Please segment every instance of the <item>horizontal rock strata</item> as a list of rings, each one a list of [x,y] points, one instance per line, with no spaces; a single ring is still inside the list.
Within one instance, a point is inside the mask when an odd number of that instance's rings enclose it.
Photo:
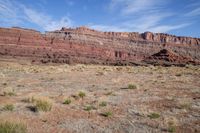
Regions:
[[[31,60],[32,62],[51,63],[79,63],[94,64],[117,65],[130,65],[136,62],[143,62],[149,59],[153,55],[163,49],[166,49],[180,56],[178,63],[183,63],[187,64],[191,62],[194,64],[198,64],[200,57],[200,38],[183,37],[179,37],[167,34],[146,32],[141,34],[136,32],[102,32],[93,30],[86,27],[72,28],[63,28],[60,30],[49,32],[43,34],[37,31],[33,30],[15,27],[13,28],[0,28],[0,57],[22,58]],[[186,59],[186,58],[191,60],[186,62],[180,59]],[[156,58],[153,60],[156,61]],[[172,62],[174,61],[170,60]]]

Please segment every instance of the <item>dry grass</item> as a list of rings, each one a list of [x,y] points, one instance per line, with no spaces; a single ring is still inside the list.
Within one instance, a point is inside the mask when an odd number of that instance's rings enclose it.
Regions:
[[[52,102],[47,98],[38,98],[37,100],[36,98],[35,107],[36,111],[43,111],[44,112],[51,111],[52,107]]]
[[[106,117],[110,117],[114,114],[110,111],[106,111],[106,112],[101,113],[102,116]]]
[[[20,123],[9,122],[7,121],[5,122],[0,122],[0,133],[26,133],[27,132],[27,128],[24,124]]]
[[[5,106],[4,104],[3,110],[6,111],[13,111],[15,107],[14,106],[13,104],[6,104]]]
[[[42,133],[49,132],[58,132],[63,130],[63,126],[70,130],[67,132],[81,132],[85,129],[88,133],[93,132],[123,132],[126,128],[128,133],[138,128],[138,132],[152,131],[153,132],[161,132],[162,129],[167,132],[182,132],[186,131],[191,132],[195,130],[200,132],[196,123],[199,107],[199,82],[200,69],[197,67],[189,66],[188,68],[182,67],[160,67],[156,66],[146,67],[136,66],[128,67],[102,66],[96,65],[72,65],[74,66],[64,65],[51,66],[45,65],[21,65],[16,63],[6,64],[0,63],[0,88],[2,88],[0,98],[0,106],[2,110],[5,103],[12,103],[15,107],[14,111],[0,111],[0,120],[6,120],[10,118],[19,118],[27,123],[29,132],[38,132]],[[5,88],[11,88],[8,92],[16,91],[17,95],[7,94],[3,97],[3,92]],[[29,108],[35,111],[40,111],[44,112],[49,111],[48,113],[38,113],[30,112]],[[168,119],[173,116],[177,120]],[[121,90],[123,86],[127,90]],[[162,112],[162,116],[160,116],[159,112]]]
[[[44,97],[40,97],[34,96],[36,97],[32,96],[31,97],[23,99],[22,101],[26,103],[31,103],[34,105],[29,108],[33,111],[42,111],[44,112],[51,111],[52,107],[53,103],[52,105],[52,100],[48,99],[50,98]]]
[[[4,88],[3,91],[3,96],[16,96],[16,94],[14,90],[12,88],[8,87],[6,88]]]

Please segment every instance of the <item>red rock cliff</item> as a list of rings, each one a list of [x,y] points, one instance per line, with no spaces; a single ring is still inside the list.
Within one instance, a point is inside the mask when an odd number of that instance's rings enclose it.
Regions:
[[[80,27],[75,29],[69,28],[63,28],[60,30],[49,32],[42,34],[39,32],[34,30],[18,28],[0,28],[0,56],[4,56],[21,57],[30,59],[34,61],[40,61],[44,63],[48,62],[61,63],[69,63],[73,62],[78,63],[88,63],[111,64],[129,64],[132,62],[137,62],[141,61],[163,49],[168,49],[178,54],[182,57],[186,57],[199,61],[200,59],[200,38],[183,37],[179,37],[171,35],[166,34],[146,32],[141,34],[136,32],[102,32],[93,30],[86,27]]]

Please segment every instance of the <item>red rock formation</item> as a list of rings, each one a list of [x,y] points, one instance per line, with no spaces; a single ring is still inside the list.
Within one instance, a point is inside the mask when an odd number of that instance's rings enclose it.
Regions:
[[[141,61],[163,49],[168,49],[178,54],[182,57],[189,57],[195,60],[200,60],[200,38],[180,37],[172,36],[172,35],[156,33],[147,32],[140,34],[136,32],[102,32],[93,30],[86,27],[72,28],[63,28],[59,30],[54,31],[43,34],[37,31],[28,29],[16,28],[0,28],[0,56],[3,57],[4,56],[25,58],[30,59],[34,61],[40,61],[44,63],[52,62],[55,63],[87,63],[110,64],[128,64]]]
[[[169,64],[173,65],[174,63],[174,65],[179,64],[199,64],[199,62],[192,59],[193,58],[185,57],[181,56],[175,53],[170,50],[164,49],[161,50],[157,53],[152,55],[145,59],[145,62],[161,65],[165,64]]]

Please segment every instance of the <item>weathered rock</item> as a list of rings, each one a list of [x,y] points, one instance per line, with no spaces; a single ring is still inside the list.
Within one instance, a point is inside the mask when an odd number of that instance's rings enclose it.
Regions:
[[[200,38],[182,37],[178,37],[171,35],[159,33],[155,33],[147,32],[141,34],[136,32],[102,32],[93,30],[86,27],[72,28],[63,28],[59,30],[54,31],[43,34],[35,30],[19,28],[15,27],[16,28],[0,28],[0,56],[5,56],[22,58],[26,58],[34,61],[39,61],[43,63],[85,63],[115,65],[127,65],[134,64],[134,62],[140,62],[151,58],[147,58],[163,49],[167,49],[172,52],[176,53],[181,57],[185,57],[189,58],[193,61],[195,60],[200,61]],[[190,63],[190,61],[184,61],[185,58],[178,58],[178,60],[171,60],[171,56],[169,61],[173,62],[174,61],[178,63]],[[163,58],[164,61],[169,58]]]
[[[151,64],[164,65],[179,65],[192,64],[196,65],[194,64],[200,64],[198,61],[196,61],[189,57],[184,57],[179,55],[175,53],[170,50],[164,49],[163,49],[157,53],[150,56],[144,60],[146,62]]]

